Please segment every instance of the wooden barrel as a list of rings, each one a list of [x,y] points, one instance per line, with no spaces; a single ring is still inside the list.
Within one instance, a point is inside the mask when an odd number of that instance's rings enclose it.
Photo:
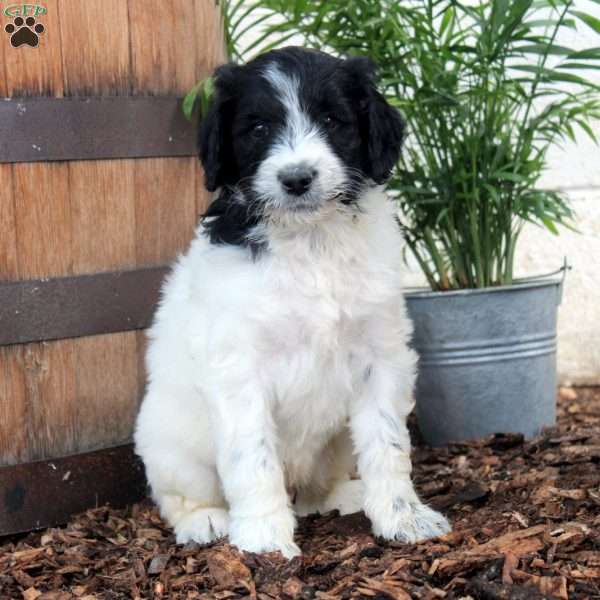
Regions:
[[[44,0],[36,8],[14,5],[1,13],[0,68],[0,534],[53,523],[96,502],[128,500],[139,491],[140,476],[133,466],[130,442],[134,419],[144,386],[144,329],[149,323],[165,265],[187,246],[199,213],[206,207],[207,198],[195,149],[193,127],[181,116],[180,97],[224,59],[219,11],[213,0]],[[43,27],[37,47],[25,43],[15,48],[4,27],[19,17],[34,16]]]

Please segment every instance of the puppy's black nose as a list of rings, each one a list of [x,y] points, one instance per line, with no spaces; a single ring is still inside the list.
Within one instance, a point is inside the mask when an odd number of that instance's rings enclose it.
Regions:
[[[308,165],[300,164],[285,167],[279,171],[278,178],[285,191],[291,194],[299,196],[307,192],[316,176],[317,171]]]

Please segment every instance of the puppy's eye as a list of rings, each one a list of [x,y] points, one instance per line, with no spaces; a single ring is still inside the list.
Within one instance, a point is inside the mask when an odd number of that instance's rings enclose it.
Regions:
[[[322,123],[327,129],[331,130],[336,129],[345,124],[342,121],[331,115],[327,115],[322,119]]]
[[[262,139],[267,136],[269,132],[269,127],[265,124],[259,123],[254,125],[250,131],[251,136],[256,139]]]

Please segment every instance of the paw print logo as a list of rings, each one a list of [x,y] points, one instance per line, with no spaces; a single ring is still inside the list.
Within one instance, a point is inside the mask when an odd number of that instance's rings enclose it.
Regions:
[[[6,33],[11,35],[10,42],[13,47],[17,48],[24,45],[28,45],[32,47],[37,47],[39,43],[39,35],[43,33],[45,29],[41,23],[37,23],[34,17],[30,16],[24,19],[20,16],[16,16],[13,21],[5,26]]]

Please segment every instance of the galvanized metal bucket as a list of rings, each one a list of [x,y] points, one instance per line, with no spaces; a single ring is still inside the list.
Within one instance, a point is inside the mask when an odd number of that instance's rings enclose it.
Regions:
[[[406,294],[407,307],[415,328],[413,344],[420,356],[416,395],[417,415],[420,429],[427,443],[437,446],[453,441],[466,440],[502,432],[519,432],[529,438],[537,434],[545,427],[555,423],[557,310],[561,297],[566,265],[561,276],[547,276],[516,281],[513,286],[444,292],[418,291]]]

